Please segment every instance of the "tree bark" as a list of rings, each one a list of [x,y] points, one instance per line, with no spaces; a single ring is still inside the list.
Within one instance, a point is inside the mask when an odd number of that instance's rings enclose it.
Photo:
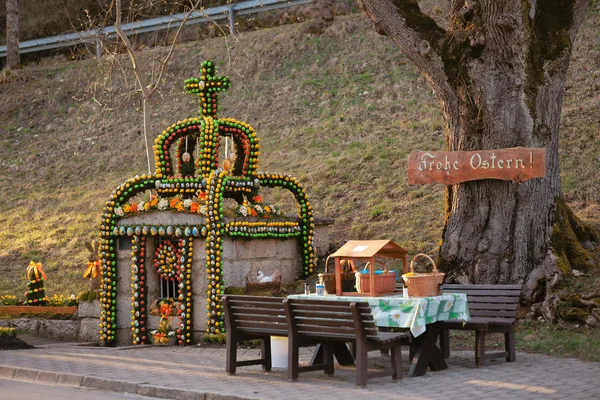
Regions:
[[[579,244],[583,237],[572,240],[580,229],[572,223],[574,217],[563,201],[559,171],[558,139],[565,80],[575,36],[589,5],[589,0],[547,0],[543,1],[452,0],[449,29],[442,29],[429,17],[421,12],[415,0],[359,0],[363,9],[371,19],[376,31],[389,36],[418,67],[433,87],[441,103],[446,126],[447,151],[463,151],[517,147],[539,147],[547,150],[547,177],[519,183],[490,180],[467,182],[446,187],[446,218],[443,233],[443,241],[438,260],[449,281],[472,283],[525,283],[524,300],[532,302],[543,297],[561,274],[567,272],[573,264],[582,269],[593,260]],[[585,230],[591,237],[596,234]]]
[[[18,0],[7,0],[6,5],[6,33],[7,53],[6,62],[9,69],[14,69],[18,68],[20,63],[19,52],[19,32],[18,9]]]

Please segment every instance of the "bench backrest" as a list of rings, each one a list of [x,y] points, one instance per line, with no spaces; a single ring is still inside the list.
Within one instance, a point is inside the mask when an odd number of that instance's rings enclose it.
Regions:
[[[361,337],[374,337],[378,334],[376,326],[372,316],[370,307],[367,302],[357,302],[302,299],[286,299],[284,303],[290,326],[291,332],[295,335],[316,338],[325,338],[346,339],[350,341],[354,341]]]
[[[225,295],[223,299],[226,326],[228,331],[232,330],[237,331],[256,334],[266,334],[280,336],[287,336],[288,332],[287,327],[287,321],[283,304],[283,298],[257,296]]]
[[[443,289],[444,293],[466,293],[469,311],[471,317],[483,317],[510,323],[515,322],[518,317],[519,309],[520,296],[522,288],[522,284],[510,285],[485,285],[469,284],[465,285],[461,284],[444,284]]]

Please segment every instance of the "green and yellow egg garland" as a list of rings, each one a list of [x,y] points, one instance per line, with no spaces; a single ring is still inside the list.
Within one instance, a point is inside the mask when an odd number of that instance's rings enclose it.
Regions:
[[[146,324],[147,320],[146,315],[146,304],[145,281],[146,277],[145,270],[145,237],[136,235],[132,239],[132,249],[131,253],[132,259],[132,281],[131,285],[132,293],[131,303],[132,307],[131,314],[132,312],[131,322],[132,338],[134,344],[144,344],[148,343],[148,338]]]

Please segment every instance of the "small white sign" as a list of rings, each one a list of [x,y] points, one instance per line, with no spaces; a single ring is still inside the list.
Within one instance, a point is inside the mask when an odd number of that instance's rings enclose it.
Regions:
[[[368,247],[368,245],[361,245],[357,246],[351,251],[356,252],[361,252],[367,249]]]

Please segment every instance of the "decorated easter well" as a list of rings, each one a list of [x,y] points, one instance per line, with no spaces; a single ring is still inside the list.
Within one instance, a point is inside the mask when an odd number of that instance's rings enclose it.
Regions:
[[[102,270],[101,293],[100,340],[108,345],[152,343],[150,331],[159,327],[160,319],[149,311],[152,302],[167,298],[175,299],[172,326],[179,345],[192,344],[206,334],[225,333],[221,299],[227,286],[243,286],[245,276],[260,271],[268,275],[278,268],[285,283],[312,273],[317,261],[316,241],[323,242],[320,247],[327,251],[326,225],[322,239],[315,239],[315,221],[306,191],[298,180],[290,176],[277,173],[259,172],[260,141],[254,129],[247,123],[232,118],[218,118],[219,95],[230,87],[230,78],[217,75],[213,61],[204,61],[201,66],[199,78],[185,80],[185,91],[199,96],[200,117],[184,119],[170,126],[156,138],[154,148],[156,171],[153,175],[134,176],[116,188],[107,202],[102,216],[100,246]],[[283,188],[294,196],[298,211],[297,218],[282,218],[275,206],[262,203],[261,188]],[[235,200],[237,213],[235,217],[225,216],[223,202],[226,197]],[[231,147],[237,157],[222,156],[221,138],[232,141]]]

